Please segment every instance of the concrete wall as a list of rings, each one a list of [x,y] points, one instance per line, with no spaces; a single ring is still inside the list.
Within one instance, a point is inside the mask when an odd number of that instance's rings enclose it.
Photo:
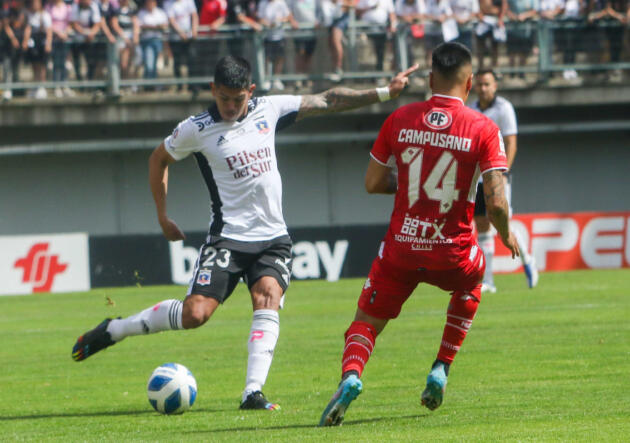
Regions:
[[[154,207],[148,187],[147,166],[148,150],[104,153],[39,154],[16,156],[3,156],[0,165],[0,235],[85,231],[94,235],[126,233],[154,233],[160,231],[154,215]],[[630,206],[630,138],[627,132],[532,135],[521,136],[514,175],[513,199],[515,212],[556,212],[628,210]],[[284,212],[287,223],[294,227],[386,223],[392,207],[392,197],[367,195],[363,189],[363,177],[370,147],[368,143],[283,146],[278,148],[278,159],[284,182]],[[202,231],[207,228],[209,208],[208,193],[192,157],[171,167],[168,205],[170,214],[185,231]]]

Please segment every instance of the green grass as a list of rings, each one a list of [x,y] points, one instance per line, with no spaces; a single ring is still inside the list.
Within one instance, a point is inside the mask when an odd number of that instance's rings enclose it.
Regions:
[[[275,413],[238,411],[247,358],[246,341],[251,319],[251,303],[242,284],[210,322],[198,330],[173,332],[131,338],[79,364],[70,360],[71,348],[78,335],[108,316],[129,315],[165,298],[182,298],[183,287],[156,287],[94,290],[87,293],[0,297],[0,440],[117,441],[438,441],[628,441],[630,437],[630,271],[618,270],[543,274],[538,289],[527,291],[523,275],[497,276],[500,293],[485,296],[466,342],[453,365],[443,406],[432,413],[418,403],[428,368],[435,358],[442,331],[448,294],[422,285],[404,307],[401,316],[387,326],[363,375],[364,391],[348,411],[343,427],[320,429],[315,426],[338,381],[344,332],[353,316],[362,280],[292,283],[281,318],[281,334],[265,393],[283,409]],[[162,416],[153,411],[146,398],[146,382],[154,367],[172,360],[186,365],[196,376],[200,393],[192,410],[181,416]],[[105,303],[108,296],[116,306]]]

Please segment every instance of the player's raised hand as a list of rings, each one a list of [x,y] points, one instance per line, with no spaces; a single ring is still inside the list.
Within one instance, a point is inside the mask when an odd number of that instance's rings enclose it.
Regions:
[[[513,259],[519,256],[520,256],[520,251],[515,237],[511,230],[509,232],[507,240],[503,238],[501,239],[503,243],[510,251]]]
[[[392,99],[398,97],[407,86],[409,83],[409,77],[411,74],[419,69],[419,64],[415,64],[406,70],[399,73],[392,79],[389,85],[390,96]]]
[[[174,221],[167,217],[160,221],[160,225],[162,229],[164,235],[167,240],[172,241],[184,240],[186,238],[184,233],[180,229]]]

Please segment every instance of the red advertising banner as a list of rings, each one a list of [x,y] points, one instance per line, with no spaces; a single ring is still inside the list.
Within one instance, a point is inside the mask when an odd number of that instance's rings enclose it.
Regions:
[[[630,212],[583,212],[566,214],[560,213],[522,214],[513,216],[511,223],[512,230],[521,235],[530,252],[534,255],[538,269],[545,271],[558,271],[578,269],[630,268]],[[494,261],[494,271],[504,273],[522,271],[520,259],[512,260],[507,250],[498,237],[495,238],[496,250]]]

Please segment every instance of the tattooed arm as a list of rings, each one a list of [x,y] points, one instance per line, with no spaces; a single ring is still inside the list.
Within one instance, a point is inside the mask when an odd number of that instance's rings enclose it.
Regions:
[[[303,96],[300,108],[297,116],[297,120],[312,116],[349,110],[372,104],[379,102],[379,95],[376,89],[358,90],[342,87],[336,87],[315,95],[307,95]],[[405,71],[398,74],[393,78],[388,87],[390,98],[397,98],[402,92],[409,82],[408,76],[419,68],[415,65]]]
[[[505,192],[505,182],[502,170],[492,170],[483,174],[483,189],[485,202],[488,216],[491,222],[498,231],[502,241],[507,248],[510,249],[513,258],[519,255],[519,251],[517,243],[509,227],[509,208]]]

